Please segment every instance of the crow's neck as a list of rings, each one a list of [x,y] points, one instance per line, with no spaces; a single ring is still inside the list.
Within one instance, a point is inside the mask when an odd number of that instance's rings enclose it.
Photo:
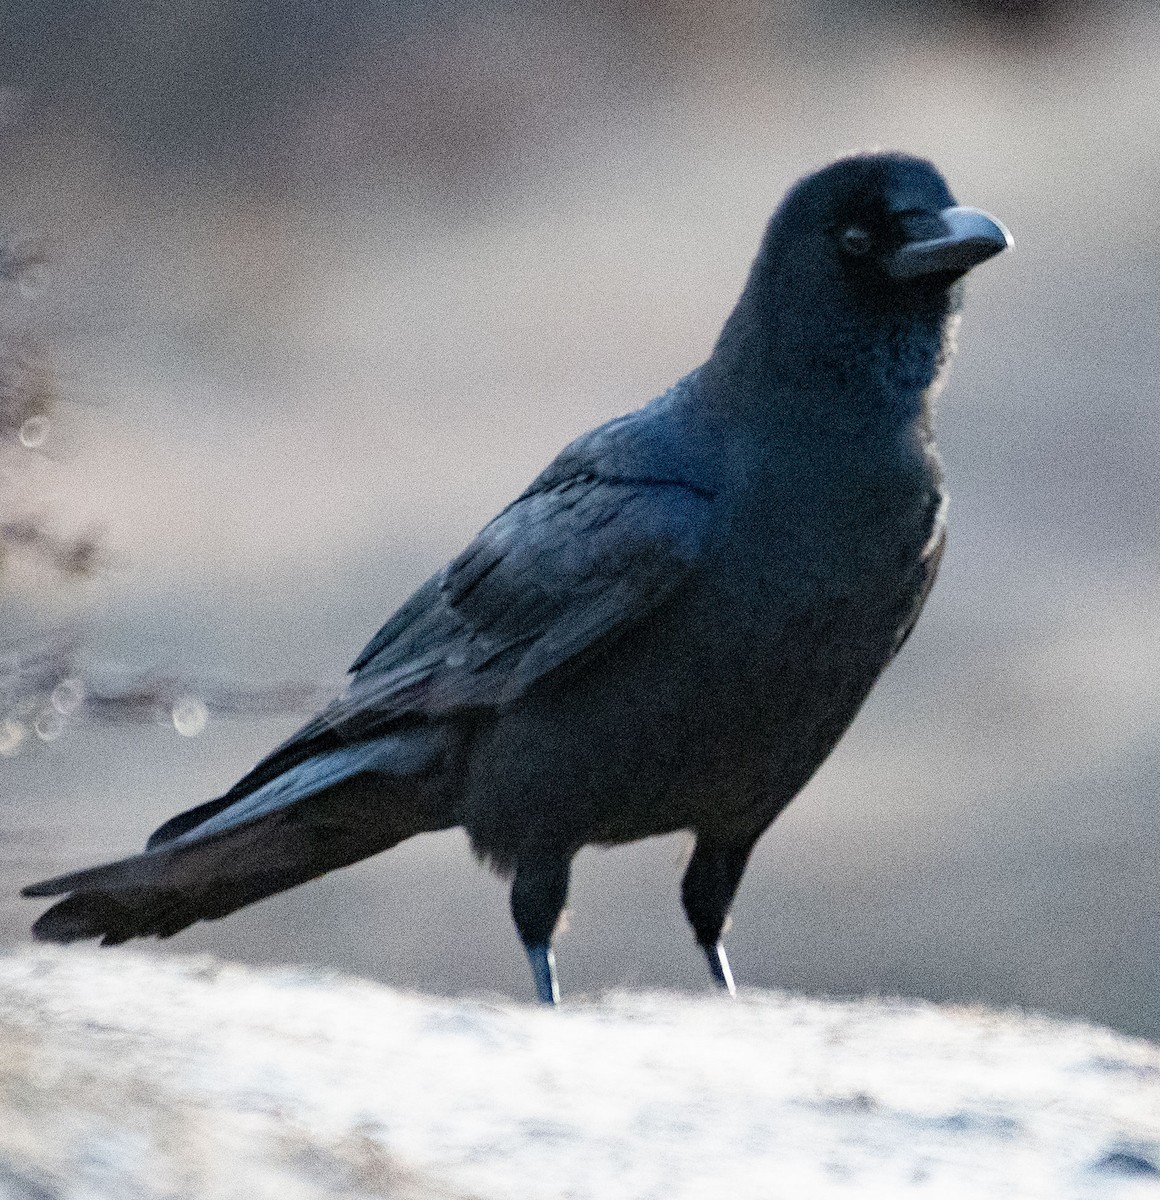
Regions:
[[[830,298],[788,293],[775,279],[762,279],[756,270],[724,328],[712,355],[699,372],[702,396],[752,427],[799,436],[808,429],[839,438],[858,436],[867,430],[892,431],[911,426],[930,438],[932,405],[953,352],[956,298],[944,295],[908,311],[883,308],[878,311],[835,305]]]

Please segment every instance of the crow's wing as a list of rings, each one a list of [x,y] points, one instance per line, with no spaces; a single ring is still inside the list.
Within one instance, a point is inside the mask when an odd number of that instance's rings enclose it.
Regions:
[[[150,839],[151,847],[188,831],[312,756],[378,737],[417,722],[449,716],[457,711],[499,708],[519,698],[536,680],[617,636],[647,614],[682,583],[703,545],[713,498],[709,492],[675,480],[607,476],[568,469],[574,464],[562,458],[476,536],[467,549],[424,585],[385,624],[354,663],[347,691],[240,780],[227,794],[167,821]]]
[[[647,614],[683,581],[702,548],[712,501],[710,495],[679,482],[581,475],[545,476],[483,529],[461,555],[422,588],[376,636],[351,668],[355,676],[347,693],[322,716],[331,728],[357,738],[406,714],[435,718],[461,709],[501,707],[519,698],[532,684],[565,663],[616,636]]]

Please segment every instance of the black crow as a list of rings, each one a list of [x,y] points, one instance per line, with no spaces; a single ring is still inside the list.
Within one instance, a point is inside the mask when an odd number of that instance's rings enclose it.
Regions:
[[[943,553],[946,502],[930,409],[951,357],[963,274],[1011,244],[1005,227],[982,211],[958,206],[933,165],[902,154],[867,154],[840,160],[795,184],[769,223],[744,289],[708,361],[647,406],[580,437],[389,620],[355,661],[347,691],[221,797],[168,820],[138,855],[24,888],[27,896],[65,895],[33,927],[37,938],[60,942],[99,937],[106,946],[144,935],[168,936],[430,831],[463,826],[477,854],[512,879],[511,908],[542,1001],[558,998],[550,939],[567,896],[571,860],[580,848],[689,829],[696,842],[681,888],[685,911],[719,985],[734,989],[720,933],[754,843],[825,759],[916,622]]]

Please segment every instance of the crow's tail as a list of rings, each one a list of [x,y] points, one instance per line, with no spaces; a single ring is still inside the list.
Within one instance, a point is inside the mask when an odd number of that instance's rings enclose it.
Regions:
[[[385,849],[419,832],[448,827],[454,823],[439,770],[441,739],[425,732],[427,753],[419,754],[414,731],[375,742],[326,753],[299,765],[228,806],[213,809],[208,818],[169,840],[154,842],[145,852],[116,862],[64,875],[22,889],[25,897],[67,896],[45,912],[33,926],[34,937],[61,943],[98,937],[105,946],[144,936],[168,937],[200,920],[210,920]]]

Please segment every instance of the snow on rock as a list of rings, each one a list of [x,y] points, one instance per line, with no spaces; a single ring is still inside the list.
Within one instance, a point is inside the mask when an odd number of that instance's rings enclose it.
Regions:
[[[325,1197],[692,1200],[856,1197],[1160,1197],[1160,1048],[1094,1027],[1035,1016],[892,1000],[827,1000],[744,990],[735,1003],[718,996],[624,995],[568,1002],[557,1011],[482,999],[438,999],[302,970],[253,970],[204,959],[180,960],[129,953],[35,949],[0,958],[0,1200],[172,1198],[303,1200]]]

